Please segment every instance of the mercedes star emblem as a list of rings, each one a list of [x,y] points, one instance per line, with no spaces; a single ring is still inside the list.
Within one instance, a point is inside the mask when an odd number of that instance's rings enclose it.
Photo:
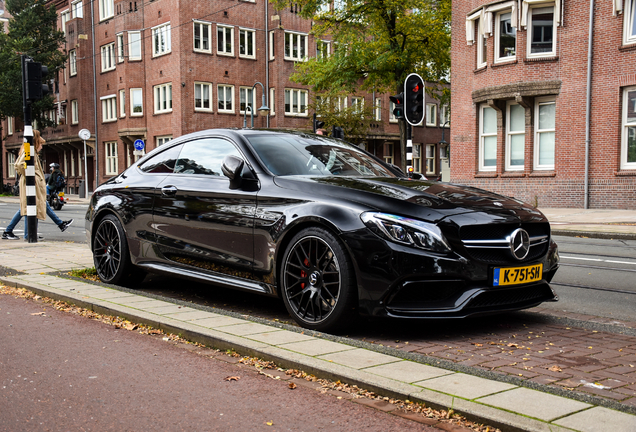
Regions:
[[[518,228],[511,234],[510,239],[510,248],[513,256],[519,260],[522,260],[526,258],[529,252],[530,245],[530,241],[529,234],[523,228]]]

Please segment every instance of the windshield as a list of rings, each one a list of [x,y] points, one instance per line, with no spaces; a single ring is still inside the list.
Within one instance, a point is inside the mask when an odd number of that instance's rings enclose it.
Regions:
[[[277,176],[296,175],[325,176],[366,176],[397,177],[391,171],[376,160],[352,146],[340,143],[336,141],[317,137],[289,135],[263,135],[247,137],[256,153],[267,169]]]

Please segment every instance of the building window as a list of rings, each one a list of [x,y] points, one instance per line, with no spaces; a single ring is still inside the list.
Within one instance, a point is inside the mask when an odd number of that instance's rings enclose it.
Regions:
[[[153,57],[162,55],[167,54],[171,52],[171,30],[170,23],[165,23],[152,29]]]
[[[389,104],[389,122],[392,123],[397,123],[398,121],[398,120],[395,116],[395,112],[394,114],[395,109],[395,105],[393,101],[390,101]]]
[[[636,43],[636,0],[627,0],[625,3],[624,24],[624,43],[627,44]]]
[[[360,97],[352,97],[352,103],[351,105],[354,113],[357,114],[362,114],[364,109],[364,98]]]
[[[126,101],[125,94],[125,89],[121,89],[120,91],[119,89],[119,97],[120,113],[120,117],[125,117],[126,115],[126,104],[125,99]]]
[[[7,152],[7,161],[8,173],[8,177],[13,178],[17,177],[16,176],[15,165],[16,157],[15,153]]]
[[[14,118],[10,116],[8,116],[7,119],[7,134],[9,135],[13,135],[14,131]]]
[[[172,111],[172,83],[162,84],[163,85],[154,86],[155,108],[155,114],[170,112]]]
[[[537,98],[535,102],[535,153],[534,168],[538,170],[553,170],[555,167],[555,129],[556,119],[555,100],[552,98]]]
[[[157,147],[161,146],[172,140],[172,135],[169,135],[165,136],[158,136],[156,137],[156,141]]]
[[[285,89],[285,115],[294,116],[307,116],[307,97],[308,93],[307,90],[293,89]]]
[[[636,87],[630,87],[623,90],[623,118],[622,122],[623,126],[621,152],[621,169],[636,169]]]
[[[426,126],[438,126],[437,115],[437,105],[435,104],[427,103],[426,106]]]
[[[64,34],[66,37],[66,23],[71,19],[70,16],[70,12],[68,9],[60,13],[61,19],[61,30]]]
[[[436,148],[435,144],[427,144],[426,147],[426,173],[429,174],[435,174],[435,154]]]
[[[421,144],[417,144],[413,143],[412,148],[412,164],[414,172],[421,173]]]
[[[69,53],[69,64],[70,76],[75,76],[77,73],[77,63],[76,50],[71,50]]]
[[[275,59],[275,39],[276,41],[275,35],[275,31],[270,31],[269,36],[269,57],[270,61]]]
[[[101,69],[102,72],[106,72],[115,69],[116,65],[115,64],[115,44],[111,43],[101,47],[102,68]]]
[[[117,62],[119,63],[124,61],[124,37],[123,33],[119,33],[121,34],[116,35],[117,49]]]
[[[211,45],[210,41],[211,37],[211,23],[200,22],[194,21],[194,51],[202,52],[211,53]]]
[[[228,85],[218,85],[217,89],[218,105],[218,112],[232,113],[234,112],[233,103],[233,94],[234,86]]]
[[[381,111],[382,107],[381,98],[376,98],[375,100],[374,113],[374,117],[375,121],[381,121],[382,119]]]
[[[302,61],[306,59],[307,47],[308,38],[306,34],[301,34],[295,33],[285,32],[285,59],[287,60]]]
[[[77,18],[83,18],[83,5],[81,0],[79,0],[71,3],[71,15],[72,19]]]
[[[528,57],[552,56],[556,54],[556,28],[554,12],[554,7],[533,7],[530,11],[528,18],[528,27],[529,31],[528,38]]]
[[[444,127],[444,125],[450,122],[450,113],[449,106],[447,104],[440,106],[440,111],[439,115],[440,119],[440,126]]]
[[[70,161],[71,159],[70,170],[71,176],[74,177],[75,175],[75,150],[71,150],[70,153]]]
[[[255,34],[254,30],[240,29],[239,32],[239,56],[246,58],[255,58]]]
[[[72,100],[71,103],[71,124],[78,124],[78,100]]]
[[[99,0],[99,13],[100,21],[101,21],[105,20],[114,16],[114,0]]]
[[[131,115],[132,116],[143,116],[143,107],[142,88],[131,88],[130,91]]]
[[[486,66],[487,62],[487,39],[483,31],[482,27],[483,23],[481,19],[477,19],[475,22],[476,39],[477,57],[477,67],[478,69]]]
[[[508,12],[498,13],[496,17],[495,46],[495,62],[514,60],[516,53],[516,29],[512,25],[512,14],[509,10]]]
[[[319,59],[323,59],[327,58],[330,54],[330,41],[318,40],[317,42],[316,53],[316,57]]]
[[[384,147],[384,159],[385,163],[392,164],[393,164],[394,158],[393,153],[394,155],[393,148],[393,144],[389,143],[386,143]]]
[[[102,119],[103,123],[108,122],[116,121],[116,108],[117,110],[116,101],[116,95],[110,95],[101,98],[102,106]]]
[[[105,142],[105,150],[106,158],[105,162],[106,166],[106,175],[118,175],[118,163],[117,146],[117,142]]]
[[[497,112],[492,108],[485,104],[481,106],[480,124],[479,127],[480,134],[479,149],[479,171],[493,171],[496,169],[497,155]]]
[[[275,114],[275,88],[270,88],[269,106],[270,110],[270,116],[276,115]]]
[[[336,111],[339,111],[343,109],[346,109],[348,105],[348,101],[346,96],[340,96],[336,98],[335,103],[335,107],[334,107]]]
[[[211,103],[212,97],[212,83],[196,82],[194,84],[195,111],[212,111],[212,107]]]
[[[516,103],[508,101],[507,105],[506,116],[506,159],[505,170],[524,170],[525,140],[525,108]]]
[[[248,105],[252,114],[257,114],[253,111],[256,104],[255,99],[255,93],[252,87],[239,87],[239,93],[240,103],[239,110],[240,114],[244,114],[246,111]]]
[[[128,57],[129,61],[132,60],[141,60],[142,56],[141,55],[141,39],[139,31],[128,31]]]
[[[233,27],[223,26],[217,25],[217,53],[224,55],[234,55],[233,46],[233,37],[234,39]]]

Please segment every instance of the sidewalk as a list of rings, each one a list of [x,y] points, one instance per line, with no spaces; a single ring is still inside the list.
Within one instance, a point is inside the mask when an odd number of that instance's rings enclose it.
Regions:
[[[363,343],[260,320],[254,321],[245,316],[195,306],[191,307],[154,299],[101,285],[58,277],[54,273],[93,266],[87,245],[56,242],[25,244],[21,242],[1,242],[0,266],[20,273],[0,277],[0,281],[8,285],[28,288],[40,295],[67,301],[100,313],[121,316],[132,321],[149,325],[219,349],[231,349],[243,354],[274,361],[282,367],[300,369],[317,376],[354,384],[382,395],[423,402],[434,408],[453,409],[471,419],[506,430],[539,431],[568,431],[595,432],[605,430],[632,432],[636,430],[636,415],[596,405],[593,398],[588,401],[575,400],[500,381],[416,362]]]

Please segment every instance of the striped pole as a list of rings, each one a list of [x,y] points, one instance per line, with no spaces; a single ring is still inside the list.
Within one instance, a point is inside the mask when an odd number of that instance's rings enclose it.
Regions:
[[[406,136],[407,140],[406,143],[407,175],[411,178],[413,171],[413,163],[412,159],[413,155],[412,150],[413,145],[412,140],[412,127],[407,121],[406,126]]]
[[[33,140],[32,115],[31,101],[27,100],[26,65],[26,61],[33,61],[25,55],[21,55],[23,99],[24,127],[24,149],[26,166],[25,179],[25,191],[27,208],[26,223],[28,234],[27,239],[28,243],[37,243],[37,211],[36,200],[35,159],[37,156]]]

